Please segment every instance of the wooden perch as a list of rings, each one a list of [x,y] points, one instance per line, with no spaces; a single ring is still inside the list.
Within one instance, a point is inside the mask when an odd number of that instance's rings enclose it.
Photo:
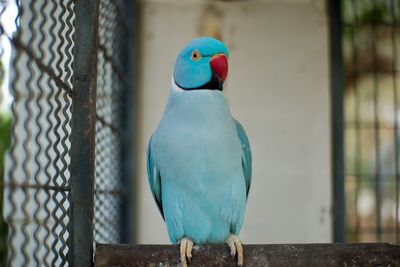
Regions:
[[[244,266],[295,267],[322,267],[355,266],[366,267],[370,266],[391,267],[400,266],[400,244],[384,243],[371,243],[367,244],[293,244],[271,245],[244,245]],[[95,258],[95,267],[132,266],[145,266],[154,267],[161,266],[165,267],[172,266],[178,266],[180,262],[179,257],[179,246],[169,245],[131,245],[97,244]],[[193,259],[189,266],[198,267],[223,266],[236,266],[236,261],[229,254],[229,249],[227,245],[206,245],[202,246],[194,246],[193,251]]]

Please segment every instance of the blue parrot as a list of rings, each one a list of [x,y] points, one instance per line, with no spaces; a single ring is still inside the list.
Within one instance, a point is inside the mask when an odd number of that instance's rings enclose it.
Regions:
[[[153,196],[166,223],[169,236],[172,243],[180,244],[180,254],[182,266],[187,266],[187,260],[191,260],[193,244],[227,243],[231,250],[231,256],[238,256],[238,265],[243,265],[243,249],[238,236],[243,223],[246,203],[251,181],[252,165],[251,148],[245,131],[239,122],[232,117],[228,104],[222,92],[228,69],[229,52],[225,44],[211,37],[201,37],[193,40],[178,54],[175,64],[166,107],[161,120],[148,145],[147,162],[148,179]]]

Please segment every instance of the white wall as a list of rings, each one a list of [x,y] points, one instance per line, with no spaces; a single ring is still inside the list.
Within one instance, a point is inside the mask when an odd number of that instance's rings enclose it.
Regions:
[[[246,218],[241,237],[245,243],[331,242],[331,206],[329,88],[328,61],[328,26],[324,1],[291,0],[247,1],[220,2],[194,1],[149,0],[140,2],[141,25],[140,29],[139,98],[138,155],[138,170],[136,190],[138,205],[136,214],[138,243],[169,243],[166,228],[153,200],[147,183],[146,168],[146,148],[149,137],[156,127],[164,109],[174,60],[180,49],[193,38],[205,34],[219,35],[230,48],[229,73],[225,94],[231,106],[232,113],[244,126],[249,136],[253,152],[253,181],[248,204]]]

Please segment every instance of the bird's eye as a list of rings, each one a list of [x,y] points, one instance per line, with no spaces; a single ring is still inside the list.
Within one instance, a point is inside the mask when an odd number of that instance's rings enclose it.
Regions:
[[[200,53],[198,51],[194,51],[193,53],[192,51],[191,58],[193,61],[198,61],[201,57]]]

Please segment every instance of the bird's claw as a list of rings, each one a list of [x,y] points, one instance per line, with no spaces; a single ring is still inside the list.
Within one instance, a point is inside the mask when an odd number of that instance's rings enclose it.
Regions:
[[[238,259],[237,264],[238,262],[238,266],[242,266],[243,264],[244,259],[243,254],[243,249],[242,244],[238,236],[231,234],[226,241],[226,242],[230,248],[231,252],[231,256],[233,257],[237,254]]]
[[[180,255],[182,267],[187,267],[187,262],[191,263],[192,254],[193,242],[189,239],[185,237],[180,240]]]

